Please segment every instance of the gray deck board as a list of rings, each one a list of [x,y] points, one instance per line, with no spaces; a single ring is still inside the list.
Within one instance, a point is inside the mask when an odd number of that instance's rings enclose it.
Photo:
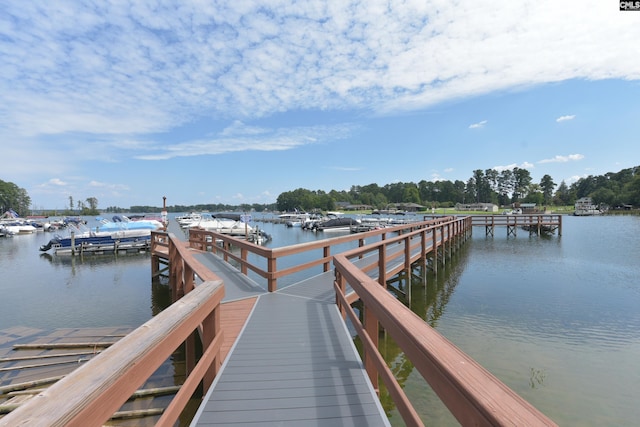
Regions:
[[[225,284],[225,294],[223,302],[226,302],[265,294],[267,291],[254,281],[236,269],[232,267],[219,257],[210,252],[204,253],[194,253],[194,257],[218,276]]]
[[[225,282],[224,302],[257,296],[258,300],[249,319],[194,418],[192,426],[302,426],[390,426],[389,422],[368,378],[351,336],[336,307],[333,287],[334,271],[317,275],[271,293],[212,253],[198,253],[194,256]],[[174,228],[168,230],[181,238],[185,238],[184,231]]]
[[[237,426],[241,425],[306,426],[388,426],[388,421],[372,388],[357,352],[335,305],[328,301],[277,292],[260,296],[249,320],[212,386],[194,420],[194,426]],[[295,285],[286,289],[291,292]]]

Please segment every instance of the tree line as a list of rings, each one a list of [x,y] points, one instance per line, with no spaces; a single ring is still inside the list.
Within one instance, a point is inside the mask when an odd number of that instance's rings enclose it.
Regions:
[[[640,206],[640,165],[614,173],[581,178],[569,186],[563,180],[557,185],[550,175],[544,175],[539,182],[533,182],[529,170],[517,167],[508,170],[498,171],[494,169],[476,170],[466,182],[459,180],[453,181],[443,180],[439,181],[399,182],[380,186],[374,183],[362,186],[352,186],[349,191],[314,191],[300,188],[295,190],[282,193],[277,198],[277,209],[282,211],[303,210],[334,210],[339,202],[354,205],[367,205],[381,210],[390,204],[407,203],[415,203],[429,208],[452,207],[456,204],[491,203],[501,206],[507,206],[517,202],[534,203],[539,206],[556,206],[573,205],[578,198],[591,197],[594,203],[614,207],[625,205]]]
[[[15,211],[19,216],[24,217],[31,214],[31,199],[26,190],[17,186],[16,183],[0,180],[0,215],[10,210]],[[84,200],[77,200],[77,204],[74,204],[74,198],[69,195],[69,208],[62,212],[50,212],[54,215],[58,214],[69,215],[95,215],[99,214],[98,205],[98,200],[94,197],[90,197]],[[48,212],[42,212],[44,215]]]
[[[539,182],[533,182],[529,170],[517,167],[501,171],[493,169],[475,170],[467,181],[441,181],[398,182],[380,186],[374,183],[362,186],[354,185],[348,190],[315,191],[301,188],[281,193],[274,204],[244,204],[238,205],[218,204],[178,205],[167,206],[167,212],[206,211],[259,211],[268,210],[291,211],[298,209],[307,211],[318,210],[336,210],[339,204],[364,205],[383,210],[390,204],[415,203],[429,208],[452,207],[457,204],[492,203],[501,206],[507,206],[515,202],[534,203],[539,206],[560,206],[573,205],[578,198],[591,197],[594,203],[614,208],[627,205],[640,207],[640,166],[598,176],[589,175],[569,185],[562,181],[557,185],[550,175],[544,175]],[[13,183],[0,180],[0,214],[12,209],[22,216],[30,214],[31,199],[26,191]],[[69,195],[69,208],[64,214],[98,215],[98,199],[92,197],[76,201]],[[130,212],[135,213],[158,212],[160,207],[139,205],[125,209],[114,206],[106,208],[105,212]]]

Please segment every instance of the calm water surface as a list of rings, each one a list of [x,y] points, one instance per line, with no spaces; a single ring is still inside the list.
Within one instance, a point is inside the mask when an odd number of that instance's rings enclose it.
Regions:
[[[526,399],[562,426],[637,425],[640,415],[638,396],[640,387],[640,217],[565,217],[562,237],[532,238],[522,230],[517,237],[506,237],[506,230],[496,230],[494,238],[486,238],[482,228],[475,228],[473,238],[437,276],[426,275],[427,286],[413,278],[411,307],[430,324]],[[59,257],[40,254],[38,248],[52,237],[51,232],[0,239],[0,330],[15,326],[28,326],[47,330],[66,327],[139,326],[167,305],[169,296],[166,287],[151,280],[150,255]],[[392,343],[385,343],[388,358],[427,423],[433,425],[456,425],[454,421]],[[317,239],[317,235],[281,225],[258,223],[274,237],[271,247],[295,244]],[[392,423],[402,425],[393,409],[389,407]]]
[[[486,238],[482,228],[474,228],[474,236],[467,248],[448,266],[446,277],[427,277],[428,289],[437,288],[437,295],[430,299],[414,282],[414,306],[420,306],[416,299],[425,298],[427,307],[422,316],[440,332],[536,407],[562,426],[636,426],[640,417],[638,394],[640,386],[640,217],[564,217],[562,237],[538,238],[521,231],[517,237],[506,238],[506,230],[496,230],[495,238]],[[393,359],[397,370],[407,370],[405,386],[413,398],[422,402],[421,414],[436,425],[456,425],[454,421],[417,374],[407,364],[401,354]],[[398,416],[391,411],[395,425]]]

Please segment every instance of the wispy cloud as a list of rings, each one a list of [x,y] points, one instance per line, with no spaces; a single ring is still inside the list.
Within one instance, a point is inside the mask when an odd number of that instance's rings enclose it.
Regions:
[[[578,161],[584,159],[584,155],[580,154],[571,154],[566,156],[556,155],[555,157],[538,161],[538,163],[542,164],[547,163],[564,163],[572,161]]]
[[[469,125],[469,129],[475,129],[482,128],[486,125],[487,121],[488,120],[485,120]]]
[[[212,3],[190,0],[162,3],[145,1],[108,3],[100,1],[71,2],[62,8],[53,1],[12,1],[3,3],[3,35],[0,39],[3,63],[0,73],[0,126],[22,136],[75,132],[106,134],[134,134],[162,132],[201,117],[249,119],[295,109],[339,109],[352,108],[382,112],[420,109],[439,102],[512,87],[577,78],[638,78],[640,63],[628,60],[628,47],[637,41],[636,22],[619,19],[617,12],[600,0],[584,0],[579,8],[550,0],[515,2],[481,0],[462,10],[452,3],[408,3],[399,7],[375,0],[364,3],[331,3],[312,0],[301,6],[224,1]],[[571,27],[565,24],[567,14],[573,17]],[[471,125],[474,129],[487,121]]]
[[[50,179],[47,184],[57,186],[63,186],[67,185],[67,183],[57,178],[52,178],[54,179]]]
[[[535,167],[534,164],[525,161],[519,165],[515,163],[507,165],[499,166],[495,166],[491,169],[497,170],[495,171],[501,172],[505,170],[512,170],[517,167],[521,169],[532,169]]]
[[[214,155],[232,152],[251,151],[277,151],[288,150],[311,144],[316,144],[339,139],[348,138],[358,127],[345,124],[330,126],[318,126],[274,129],[251,127],[244,126],[241,122],[235,122],[230,126],[224,129],[219,136],[188,141],[167,145],[158,144],[155,148],[147,150],[152,152],[135,155],[135,158],[142,160],[164,160],[177,157],[187,157],[205,155]]]
[[[559,122],[569,121],[575,119],[576,115],[563,115],[565,116],[561,116],[556,119],[556,123],[557,122],[561,123]]]

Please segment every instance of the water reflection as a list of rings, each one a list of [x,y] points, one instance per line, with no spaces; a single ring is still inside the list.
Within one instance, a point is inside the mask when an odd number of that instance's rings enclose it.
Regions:
[[[402,272],[387,282],[387,289],[399,300],[432,327],[437,327],[440,319],[445,313],[468,261],[469,255],[468,247],[462,246],[445,265],[438,268],[437,275],[428,264],[415,263],[410,273]],[[393,372],[396,379],[412,401],[424,420],[437,421],[437,425],[457,425],[456,421],[429,386],[415,370],[412,363],[392,339],[381,330],[379,345],[379,350]],[[380,399],[385,412],[393,425],[403,425],[403,421],[398,413],[386,387],[380,383]],[[360,301],[353,304],[357,311],[363,313]],[[356,337],[356,346],[362,353],[362,345],[360,339]]]
[[[635,241],[640,230],[638,219],[598,218],[566,218],[563,238],[544,238],[524,236],[487,238],[479,233],[436,275],[420,267],[414,268],[410,276],[400,275],[389,282],[393,294],[439,332],[524,398],[561,425],[633,425],[640,416],[635,397],[640,376],[637,366],[637,356],[640,352],[640,266],[638,262],[640,247]],[[380,340],[381,352],[424,421],[435,425],[459,425],[391,339],[382,334]],[[403,425],[386,391],[381,386],[381,399],[393,425]]]

